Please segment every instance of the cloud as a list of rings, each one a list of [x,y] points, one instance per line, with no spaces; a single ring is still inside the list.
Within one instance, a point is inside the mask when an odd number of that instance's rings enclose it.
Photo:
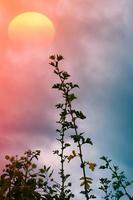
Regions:
[[[133,96],[132,91],[132,53],[133,45],[132,38],[133,28],[131,27],[133,16],[132,12],[133,4],[130,0],[113,0],[111,1],[101,0],[99,4],[99,0],[79,0],[67,1],[47,1],[44,5],[44,1],[33,1],[28,5],[27,1],[20,1],[21,8],[20,11],[24,9],[28,10],[29,8],[46,13],[50,18],[54,20],[57,32],[54,45],[49,53],[63,53],[65,60],[62,67],[72,74],[72,80],[79,83],[80,87],[79,92],[77,89],[78,100],[75,106],[83,109],[88,118],[86,121],[80,124],[80,129],[86,130],[87,134],[91,136],[96,147],[93,156],[96,161],[98,156],[106,152],[110,157],[115,159],[117,163],[121,165],[124,170],[129,171],[128,175],[130,176],[133,164],[132,156],[132,131],[133,129],[131,120],[133,115],[132,104],[132,100]],[[34,148],[38,146],[43,149],[43,144],[48,145],[50,139],[52,147],[56,145],[54,139],[55,119],[57,118],[56,111],[52,108],[58,98],[50,89],[49,85],[55,81],[55,76],[51,75],[53,71],[49,71],[47,55],[46,56],[43,49],[22,49],[22,51],[17,51],[8,46],[4,56],[5,60],[3,65],[0,70],[1,79],[0,84],[1,91],[0,104],[0,108],[2,115],[1,128],[6,134],[1,134],[2,140],[6,142],[12,149],[14,142],[9,138],[12,132],[17,135],[18,131],[20,138],[16,138],[17,143],[14,148],[18,148],[17,146],[22,138],[27,138],[20,144],[25,147],[26,140],[26,145]],[[48,146],[47,154],[52,148]],[[73,170],[76,176],[78,169]],[[31,135],[35,139],[31,140]]]
[[[79,93],[79,106],[84,109],[89,118],[84,127],[88,127],[89,133],[95,140],[101,153],[107,152],[112,157],[125,166],[125,170],[129,169],[133,164],[131,157],[132,151],[132,123],[131,121],[133,112],[132,111],[132,94],[131,90],[132,58],[131,54],[133,45],[132,42],[132,34],[133,30],[131,25],[132,15],[132,8],[133,4],[129,1],[116,1],[110,1],[112,2],[102,1],[99,5],[99,1],[84,1],[84,3],[80,1],[74,1],[66,5],[62,3],[64,11],[59,13],[58,29],[59,29],[57,40],[56,48],[65,55],[66,59],[65,64],[74,78],[80,85],[81,90]],[[87,125],[89,120],[90,127]],[[123,146],[125,150],[123,151]]]

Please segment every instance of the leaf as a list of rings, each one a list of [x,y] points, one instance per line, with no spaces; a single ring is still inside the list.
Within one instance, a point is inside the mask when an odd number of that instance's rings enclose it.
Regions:
[[[52,170],[50,174],[49,173],[49,177],[51,177],[54,171]]]
[[[95,199],[97,197],[94,195],[90,195],[90,199]]]
[[[74,83],[73,88],[77,88],[75,87],[79,88],[79,85],[75,84]]]
[[[79,141],[80,141],[81,137],[80,135],[71,135],[71,139],[72,137],[75,143]]]
[[[55,63],[53,62],[48,63],[52,66],[55,66]]]
[[[85,181],[82,181],[80,185],[81,186],[85,185]]]
[[[59,75],[59,72],[56,70],[54,70],[54,73],[58,75]]]
[[[56,128],[56,132],[61,133],[61,130],[57,129]]]
[[[52,88],[57,89],[61,89],[61,84],[57,83],[58,84],[54,84]]]
[[[73,92],[71,95],[70,93],[67,97],[68,101],[73,101],[74,99],[78,99],[77,98]]]
[[[89,189],[90,188],[90,184],[92,184],[92,178],[88,177],[81,177],[80,180],[82,181],[80,185],[81,186],[85,185],[86,183],[86,187]]]
[[[86,118],[86,116],[80,111],[75,111],[76,116],[81,119],[82,119],[82,120]]]
[[[72,151],[74,157],[76,157],[77,156],[75,150]]]
[[[101,157],[100,158],[100,159],[106,161],[107,159],[107,157],[103,156]]]
[[[65,71],[63,71],[62,74],[62,78],[66,80],[71,76]]]
[[[69,163],[74,157],[73,156],[73,155],[69,155],[67,158]]]
[[[120,190],[119,189],[116,193],[116,198],[119,200],[123,195],[124,197],[124,193]]]
[[[60,103],[55,105],[57,109],[59,108],[63,108],[63,105],[65,105]]]
[[[90,138],[87,138],[85,142],[86,143],[93,145],[93,144]]]
[[[67,147],[72,146],[68,143],[65,143],[64,147],[66,148]]]
[[[57,55],[57,61],[60,61],[64,59],[62,55]]]
[[[119,170],[119,167],[114,165],[114,170],[117,171]]]
[[[93,171],[95,170],[96,164],[97,163],[89,163],[88,161],[87,165],[88,164],[90,170]]]
[[[46,169],[47,173],[49,171],[51,167],[50,166]]]
[[[89,182],[90,182],[91,184],[93,179],[90,177],[81,177],[80,180],[85,180],[85,179]]]
[[[68,157],[67,155],[68,162],[69,162],[78,155],[76,154],[75,150],[73,150],[72,153],[72,155],[71,153]]]
[[[65,178],[65,182],[70,176],[70,174],[66,174],[68,175],[65,175],[64,180]]]
[[[55,55],[51,55],[49,58],[49,59],[54,60],[55,60]]]
[[[9,160],[10,158],[7,154],[5,157],[6,160]]]
[[[99,167],[99,169],[106,169],[106,167],[102,165],[102,166]]]

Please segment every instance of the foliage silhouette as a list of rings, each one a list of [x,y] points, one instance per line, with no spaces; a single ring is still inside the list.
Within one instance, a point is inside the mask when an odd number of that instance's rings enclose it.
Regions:
[[[63,165],[66,159],[69,161],[76,157],[78,157],[80,161],[80,167],[82,171],[82,177],[80,178],[81,182],[80,186],[83,186],[83,190],[80,192],[85,196],[87,200],[95,198],[95,196],[91,194],[92,188],[91,190],[92,178],[86,175],[86,166],[89,165],[89,168],[93,171],[96,165],[95,163],[91,163],[88,161],[84,160],[83,155],[83,146],[86,144],[93,145],[93,144],[90,138],[85,138],[84,133],[80,133],[78,129],[77,120],[79,119],[83,120],[86,118],[82,111],[76,110],[73,107],[73,101],[78,98],[74,94],[73,90],[76,88],[80,88],[79,87],[78,85],[68,81],[68,80],[70,76],[66,71],[60,69],[59,63],[63,60],[63,59],[62,55],[53,55],[49,58],[53,61],[49,64],[53,67],[54,72],[57,76],[59,78],[59,82],[53,85],[53,88],[58,90],[62,95],[63,102],[57,103],[56,108],[61,110],[60,115],[60,120],[56,123],[58,123],[62,126],[61,130],[57,130],[60,134],[61,138],[60,141],[62,145],[61,146],[62,151],[60,155],[61,155],[61,168],[62,188],[62,192],[64,189],[64,184],[65,180],[64,171]],[[67,157],[65,156],[64,158],[63,153],[64,149],[70,146],[72,144],[68,144],[64,143],[64,131],[71,129],[72,129],[74,133],[70,135],[71,138],[77,145],[78,150],[73,150],[71,155]]]
[[[36,166],[36,164],[32,162],[34,159],[38,159],[39,154],[40,156],[40,150],[34,152],[28,151],[26,151],[23,156],[19,158],[18,156],[5,156],[6,160],[10,161],[8,162],[10,163],[6,165],[4,171],[3,169],[3,173],[0,178],[0,200],[11,200],[16,199],[20,200],[29,199],[35,199],[39,200],[40,198],[40,194],[34,190],[36,190],[36,183],[37,185],[36,179],[37,173],[35,172]]]
[[[119,200],[120,198],[125,197],[130,200],[133,200],[133,197],[128,193],[127,188],[132,185],[133,181],[128,181],[123,171],[119,171],[119,167],[115,165],[112,164],[110,159],[107,157],[104,156],[100,159],[104,161],[104,164],[100,166],[100,169],[107,170],[110,172],[111,172],[111,179],[106,178],[102,178],[100,179],[101,187],[98,189],[102,190],[105,194],[104,198],[107,200],[112,199],[116,200],[115,199]]]
[[[84,120],[86,117],[83,112],[74,108],[73,103],[77,98],[73,90],[80,87],[72,82],[69,82],[70,75],[66,71],[62,70],[59,65],[63,58],[61,55],[51,55],[50,58],[50,64],[53,68],[54,73],[58,78],[59,82],[53,85],[53,88],[57,90],[61,93],[62,97],[60,102],[56,105],[57,110],[59,110],[59,118],[57,122],[58,129],[56,131],[58,136],[57,140],[59,143],[59,148],[53,151],[53,154],[57,155],[60,161],[60,170],[59,168],[60,183],[53,179],[53,170],[51,170],[51,167],[45,165],[39,170],[37,166],[37,161],[40,155],[40,150],[33,151],[29,150],[25,152],[23,156],[4,156],[8,162],[5,167],[0,177],[0,200],[70,200],[74,198],[74,195],[71,188],[72,183],[69,181],[70,175],[66,173],[66,165],[69,165],[70,162],[76,158],[78,158],[80,168],[82,173],[82,177],[80,179],[80,183],[81,189],[80,193],[84,195],[84,199],[88,200],[96,198],[96,194],[92,194],[94,193],[92,189],[93,179],[87,174],[86,167],[95,173],[96,163],[85,160],[84,156],[87,145],[93,145],[91,138],[85,136],[84,132],[80,133],[78,126],[78,120]],[[132,182],[128,181],[124,173],[124,172],[119,171],[119,168],[111,163],[111,160],[104,156],[100,158],[105,162],[99,168],[107,172],[107,177],[102,177],[100,180],[100,184],[99,191],[105,192],[102,198],[106,200],[118,200],[124,197],[128,200],[133,200],[133,196],[128,192],[128,187],[132,185]],[[68,156],[66,152],[68,148],[73,146],[73,144],[76,144],[77,149],[73,149],[71,153]],[[111,177],[109,176],[111,172]]]

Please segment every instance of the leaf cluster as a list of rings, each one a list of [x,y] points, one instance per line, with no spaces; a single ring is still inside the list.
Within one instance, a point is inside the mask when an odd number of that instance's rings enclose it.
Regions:
[[[37,179],[36,181],[37,174],[35,171],[36,167],[37,167],[35,163],[31,161],[35,160],[33,159],[38,159],[39,154],[40,156],[40,151],[38,150],[34,152],[33,152],[29,150],[25,152],[24,155],[19,158],[18,156],[11,156],[11,157],[7,155],[5,157],[8,162],[9,162],[6,166],[6,167],[3,171],[3,173],[0,178],[0,199],[3,200],[12,200],[16,199],[21,200],[27,199],[39,200],[40,198],[40,194],[36,191]]]
[[[104,161],[104,164],[100,166],[100,169],[107,170],[111,173],[111,179],[103,178],[100,179],[101,187],[99,189],[103,191],[105,194],[104,198],[107,200],[109,200],[109,198],[116,200],[118,200],[122,198],[122,197],[126,197],[130,200],[133,200],[133,198],[128,192],[128,187],[132,185],[133,183],[133,181],[128,181],[126,176],[125,175],[123,171],[120,171],[118,166],[112,164],[112,160],[107,157],[104,156],[100,158]]]

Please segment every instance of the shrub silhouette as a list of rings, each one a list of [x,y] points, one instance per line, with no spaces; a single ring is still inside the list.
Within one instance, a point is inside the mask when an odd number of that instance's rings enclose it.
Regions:
[[[0,183],[0,199],[3,200],[22,199],[40,199],[40,195],[39,193],[35,191],[37,182],[36,183],[36,178],[35,178],[38,174],[35,172],[36,164],[33,163],[33,161],[36,157],[38,159],[39,154],[40,156],[40,151],[31,152],[30,150],[24,153],[24,155],[19,158],[18,156],[11,156],[11,157],[7,155],[5,156],[6,160],[8,160],[9,163],[6,165],[2,175],[1,174]]]
[[[111,199],[118,199],[118,200],[123,197],[128,198],[126,199],[132,200],[133,198],[127,191],[128,187],[132,185],[133,181],[128,181],[123,171],[120,171],[118,166],[112,164],[110,159],[107,157],[104,156],[100,159],[104,161],[104,164],[100,166],[100,169],[107,170],[110,174],[111,172],[111,179],[107,178],[102,178],[100,179],[101,187],[99,189],[103,191],[105,194],[104,199],[108,200]]]
[[[78,128],[78,119],[83,120],[86,118],[82,111],[74,109],[73,103],[77,98],[73,90],[80,87],[72,82],[69,82],[70,75],[65,71],[61,69],[59,65],[63,58],[61,55],[51,55],[50,58],[50,64],[53,68],[54,73],[58,78],[59,82],[53,85],[53,88],[58,90],[62,95],[61,102],[55,105],[59,112],[59,119],[57,122],[58,128],[56,131],[58,136],[57,140],[60,144],[58,149],[57,149],[52,152],[59,157],[60,163],[60,171],[59,169],[60,182],[55,181],[53,177],[53,171],[50,167],[45,165],[39,170],[37,166],[37,161],[40,155],[40,150],[33,151],[29,150],[25,152],[23,156],[4,156],[8,162],[5,167],[0,177],[0,200],[69,200],[75,197],[71,189],[71,184],[72,184],[69,180],[70,174],[67,174],[65,168],[65,164],[69,164],[70,161],[77,158],[79,161],[79,165],[82,173],[82,177],[80,177],[80,183],[81,189],[80,193],[84,195],[84,199],[88,200],[96,198],[96,194],[93,194],[92,186],[93,180],[86,171],[86,167],[95,172],[96,163],[86,160],[85,161],[83,147],[87,145],[93,145],[93,144],[90,138],[86,136],[84,132],[80,132]],[[100,158],[104,161],[104,163],[99,170],[107,171],[107,177],[102,177],[99,182],[100,182],[99,192],[101,190],[104,194],[103,199],[108,200],[115,199],[113,200],[118,200],[124,197],[129,200],[133,200],[133,197],[128,193],[128,188],[133,183],[128,181],[124,173],[119,171],[119,168],[111,163],[111,160],[104,156]],[[78,148],[72,150],[72,151],[68,156],[66,153],[66,149],[73,145],[74,142]],[[111,172],[111,178],[108,177]],[[68,137],[70,142],[68,144]]]

